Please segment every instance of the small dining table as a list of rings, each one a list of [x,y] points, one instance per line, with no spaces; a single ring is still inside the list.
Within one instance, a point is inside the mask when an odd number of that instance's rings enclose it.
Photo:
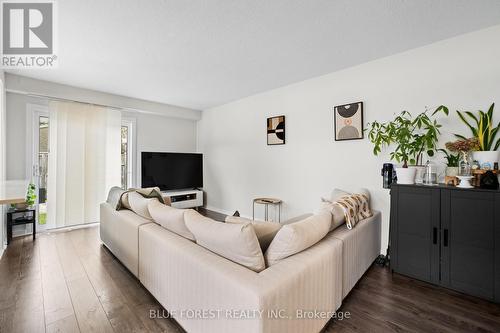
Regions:
[[[26,202],[26,195],[29,181],[25,180],[7,180],[5,181],[0,181],[0,205],[6,205],[22,203]]]

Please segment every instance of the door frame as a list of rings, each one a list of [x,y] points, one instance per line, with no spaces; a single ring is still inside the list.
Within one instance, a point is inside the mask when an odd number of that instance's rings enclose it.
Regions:
[[[128,117],[122,117],[121,122],[121,126],[128,126],[128,145],[127,168],[128,166],[127,175],[127,182],[129,188],[136,187],[137,171],[137,167],[135,166],[138,164],[133,162],[137,161],[136,129],[137,127],[137,122],[136,118]]]
[[[26,178],[32,182],[36,181],[37,194],[36,205],[37,231],[41,231],[51,229],[51,228],[47,222],[44,226],[39,224],[39,207],[38,178],[38,172],[34,170],[36,165],[37,165],[35,156],[38,156],[39,148],[39,136],[35,134],[35,129],[37,129],[39,125],[39,117],[42,116],[49,118],[49,132],[50,130],[50,118],[49,107],[45,105],[27,103],[26,118],[27,123],[26,132],[26,170],[25,172]],[[52,226],[53,229],[56,226]]]

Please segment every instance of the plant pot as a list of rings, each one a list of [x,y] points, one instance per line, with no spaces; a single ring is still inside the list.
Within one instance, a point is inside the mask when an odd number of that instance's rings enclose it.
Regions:
[[[452,177],[456,177],[459,173],[459,168],[457,167],[447,167],[446,170],[446,176]]]
[[[478,161],[482,169],[483,165],[483,164],[488,163],[490,164],[490,168],[493,168],[495,162],[499,162],[500,155],[500,151],[477,151],[473,152],[473,159]]]
[[[397,169],[396,167],[397,183],[400,184],[414,184],[415,182],[415,178],[417,170],[417,168],[404,168],[398,167]]]
[[[472,186],[471,181],[474,177],[472,176],[458,176],[458,177],[460,181],[459,185],[456,187],[463,188],[472,188],[475,186]]]
[[[16,205],[15,203],[15,208],[19,210],[23,210],[27,208],[28,208],[29,205],[26,203],[17,203]]]

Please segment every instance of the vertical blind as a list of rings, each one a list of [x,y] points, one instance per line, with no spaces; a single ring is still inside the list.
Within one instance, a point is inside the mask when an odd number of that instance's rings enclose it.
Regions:
[[[48,224],[54,227],[58,227],[97,222],[99,218],[99,205],[106,200],[107,193],[112,186],[120,186],[121,180],[121,159],[120,151],[121,111],[87,104],[53,101],[49,105],[51,126],[50,135],[50,151],[48,165],[48,209],[47,214]]]

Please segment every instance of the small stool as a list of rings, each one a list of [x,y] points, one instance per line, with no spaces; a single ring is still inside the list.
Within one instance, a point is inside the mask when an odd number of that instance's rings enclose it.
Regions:
[[[253,201],[253,218],[251,219],[255,220],[255,204],[261,204],[265,205],[265,221],[268,221],[268,207],[269,205],[278,206],[278,222],[280,222],[281,218],[281,208],[282,200],[275,198],[255,198]]]
[[[33,232],[33,241],[36,237],[36,209],[27,207],[29,208],[23,209],[9,209],[7,212],[7,246],[12,239],[12,227],[16,225],[23,225],[31,223],[33,226],[32,230]],[[23,214],[23,216],[15,218],[12,216],[15,214]]]

